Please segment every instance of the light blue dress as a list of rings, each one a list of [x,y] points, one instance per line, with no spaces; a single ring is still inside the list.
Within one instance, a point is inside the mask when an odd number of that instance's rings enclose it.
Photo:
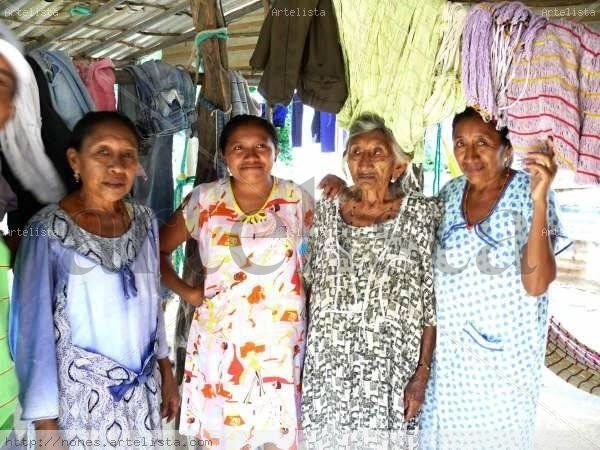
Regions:
[[[34,216],[26,229],[17,254],[10,321],[10,344],[21,388],[20,396],[23,420],[57,419],[64,438],[73,435],[83,439],[81,432],[101,432],[101,436],[86,437],[115,440],[125,438],[131,430],[141,436],[160,429],[160,380],[156,360],[168,356],[163,314],[158,293],[159,281],[158,237],[156,221],[148,208],[138,205],[128,205],[132,220],[129,230],[119,237],[107,238],[92,234],[79,227],[67,213],[56,205],[50,205]]]
[[[434,276],[437,305],[437,343],[422,416],[422,447],[428,449],[533,449],[534,427],[547,332],[548,298],[546,294],[536,297],[527,294],[521,280],[521,255],[529,233],[533,213],[529,175],[515,171],[489,216],[471,229],[467,227],[462,208],[466,178],[461,176],[449,182],[440,194],[444,207],[444,214],[437,235]],[[553,192],[549,197],[549,229],[555,254],[559,253],[570,244],[559,220]]]

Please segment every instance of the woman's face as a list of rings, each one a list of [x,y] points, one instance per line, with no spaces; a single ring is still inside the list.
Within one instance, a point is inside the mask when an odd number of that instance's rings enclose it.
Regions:
[[[260,183],[270,176],[273,165],[277,155],[276,147],[269,133],[260,126],[252,125],[244,125],[238,127],[230,136],[224,148],[224,157],[227,165],[234,179],[250,184]]]
[[[374,130],[369,132],[361,134],[351,139],[348,145],[347,158],[348,166],[355,185],[362,190],[380,190],[388,187],[391,180],[399,178],[406,168],[406,164],[397,161],[388,138],[381,130]]]
[[[12,116],[13,114],[13,101],[16,90],[16,78],[12,68],[8,63],[4,57],[0,56],[0,129],[3,129],[5,125]]]
[[[457,161],[462,171],[471,184],[484,184],[499,177],[506,169],[506,162],[512,153],[512,148],[502,145],[502,137],[491,123],[485,123],[482,119],[469,117],[459,121],[453,131],[454,153]]]
[[[129,193],[133,185],[137,171],[138,161],[138,146],[136,138],[130,129],[124,125],[117,122],[98,124],[89,135],[84,138],[79,151],[71,148],[66,152],[71,166],[75,173],[79,173],[82,185],[82,190],[98,198],[114,202],[119,200]]]

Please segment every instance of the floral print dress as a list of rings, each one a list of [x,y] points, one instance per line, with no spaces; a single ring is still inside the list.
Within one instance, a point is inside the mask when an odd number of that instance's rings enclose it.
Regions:
[[[255,448],[266,443],[272,443],[283,449],[297,448],[300,395],[300,379],[305,343],[305,296],[301,279],[301,251],[303,238],[312,221],[312,202],[308,194],[291,181],[274,179],[272,192],[262,209],[252,215],[246,215],[237,204],[228,178],[195,187],[183,208],[183,212],[189,231],[197,243],[205,270],[205,302],[195,310],[188,341],[183,388],[183,399],[180,431],[184,434],[210,440],[214,449],[238,449]]]

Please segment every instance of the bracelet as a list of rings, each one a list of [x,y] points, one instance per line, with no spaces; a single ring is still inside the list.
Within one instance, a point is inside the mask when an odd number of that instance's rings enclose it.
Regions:
[[[431,370],[431,366],[427,364],[420,362],[417,365],[417,367],[423,367],[427,369],[429,371]]]

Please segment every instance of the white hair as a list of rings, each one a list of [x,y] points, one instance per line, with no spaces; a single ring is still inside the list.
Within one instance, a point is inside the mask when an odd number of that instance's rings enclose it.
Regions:
[[[406,168],[403,175],[394,184],[399,190],[402,193],[412,190],[411,186],[419,186],[414,174],[411,165],[411,156],[404,151],[397,141],[391,129],[387,127],[383,118],[377,114],[370,112],[364,112],[359,115],[351,124],[349,128],[349,135],[344,152],[344,159],[347,163],[347,157],[350,144],[353,139],[363,134],[378,130],[382,132],[388,140],[394,156],[395,162],[401,162],[406,164]]]

